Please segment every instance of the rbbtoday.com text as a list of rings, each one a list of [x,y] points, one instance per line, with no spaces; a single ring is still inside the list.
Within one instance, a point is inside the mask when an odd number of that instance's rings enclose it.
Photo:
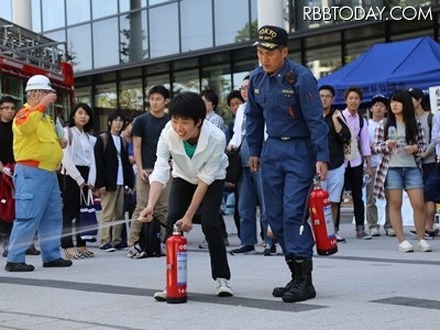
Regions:
[[[384,20],[388,19],[397,20],[433,20],[433,15],[430,7],[424,8],[409,6],[402,7],[400,6],[395,6],[390,8],[375,6],[366,9],[360,6],[351,7],[349,6],[305,6],[303,9],[303,21],[354,21],[377,20]]]

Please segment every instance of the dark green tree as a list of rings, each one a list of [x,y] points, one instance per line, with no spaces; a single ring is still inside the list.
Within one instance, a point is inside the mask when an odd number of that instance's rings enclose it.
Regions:
[[[245,25],[242,29],[238,31],[237,35],[235,38],[235,42],[243,42],[255,39],[257,37],[258,33],[258,20],[254,20],[251,24],[247,23]]]

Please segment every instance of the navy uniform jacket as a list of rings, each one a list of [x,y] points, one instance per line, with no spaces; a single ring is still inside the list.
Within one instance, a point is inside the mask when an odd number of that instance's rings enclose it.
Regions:
[[[260,157],[264,140],[264,130],[266,126],[268,136],[275,138],[310,138],[317,154],[317,161],[329,162],[328,139],[328,127],[323,118],[323,113],[321,101],[319,97],[317,82],[310,70],[303,66],[286,59],[284,64],[278,72],[272,75],[267,74],[260,66],[251,73],[249,84],[248,103],[246,110],[246,129],[250,151],[250,155]]]

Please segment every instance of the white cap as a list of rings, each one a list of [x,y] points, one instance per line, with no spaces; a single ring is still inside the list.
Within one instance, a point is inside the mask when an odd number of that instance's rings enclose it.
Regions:
[[[27,82],[25,90],[26,92],[32,90],[48,90],[53,91],[53,89],[50,81],[46,76],[40,75],[33,75]]]

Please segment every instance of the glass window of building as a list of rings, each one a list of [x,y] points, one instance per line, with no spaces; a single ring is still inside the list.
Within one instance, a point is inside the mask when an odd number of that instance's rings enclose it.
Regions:
[[[65,26],[65,12],[64,1],[54,0],[42,0],[42,13],[43,31],[51,30]]]
[[[120,16],[120,45],[121,63],[124,63],[140,61],[148,57],[148,33],[147,14],[146,9],[142,11],[136,11]]]
[[[142,85],[142,81],[140,78],[135,80],[121,81],[119,85],[119,108],[121,109],[139,111],[143,111],[143,100]]]
[[[247,76],[250,75],[251,71],[255,69],[258,65],[258,62],[255,60],[247,60],[245,61],[241,61],[233,64],[233,76],[232,74],[233,81],[233,85],[231,85],[231,90],[234,89],[238,90],[240,89],[242,84],[242,80]]]
[[[91,32],[91,28],[89,23],[84,25],[78,26],[71,28],[67,29],[67,50],[69,54],[72,58],[72,62],[73,68],[75,72],[88,70],[92,69]]]
[[[90,0],[66,0],[67,25],[72,25],[78,23],[90,21],[90,6],[91,8]]]
[[[103,0],[99,1],[93,0],[95,1],[88,1],[92,3],[92,11],[93,19],[97,19],[103,17],[117,14],[118,10],[118,7],[117,0],[107,0],[103,1]]]
[[[250,71],[246,71],[242,72],[237,72],[233,74],[233,87],[231,87],[231,91],[234,90],[240,90],[241,88],[242,83],[243,79],[249,75],[250,73]]]
[[[249,40],[249,0],[215,0],[214,6],[215,20],[215,42],[216,46],[219,45],[229,44],[242,41]]]
[[[371,39],[369,40],[361,41],[346,43],[345,50],[346,48],[345,61],[344,65],[349,63],[356,59],[358,57],[364,52],[371,46],[378,42],[383,42],[383,40],[378,40]]]
[[[11,4],[12,6],[12,1],[2,1],[2,8],[0,16],[2,18],[9,21],[12,21],[12,9]]]
[[[75,102],[76,104],[81,103],[85,103],[89,105],[91,105],[92,97],[92,92],[90,87],[82,87],[80,88],[75,88]]]
[[[41,4],[40,0],[32,0],[31,4],[32,22],[32,30],[38,33],[40,33],[42,31],[41,20]]]
[[[99,131],[107,131],[107,119],[111,112],[117,109],[117,96],[116,83],[107,83],[95,86],[95,114],[97,114],[97,121],[99,124]]]
[[[0,75],[0,82],[1,80],[0,88],[0,92],[2,96],[7,95],[14,98],[18,100],[22,100],[23,98],[23,81],[20,79],[11,76],[5,75]],[[17,108],[19,108],[20,104],[17,104]]]
[[[152,8],[149,13],[150,23],[149,21],[150,31],[150,57],[153,58],[173,54],[179,53],[179,45],[178,8],[176,3],[169,4]]]
[[[60,30],[54,31],[47,33],[43,34],[48,38],[53,40],[57,42],[64,42],[66,41],[65,30],[64,29]]]
[[[315,77],[318,79],[330,74],[341,67],[341,49],[340,44],[336,46],[329,46],[321,48],[315,49],[310,49],[306,51],[306,64],[312,71]]]
[[[212,41],[213,34],[212,29],[213,25],[212,18],[212,10],[211,1],[199,0],[186,0],[181,2],[180,9],[181,7],[181,20],[182,50],[183,52],[210,47],[214,46]]]
[[[194,69],[186,71],[175,72],[174,76],[173,85],[173,94],[174,96],[184,92],[189,92],[187,91],[198,93],[200,92],[200,88],[199,73],[198,69]]]
[[[146,0],[148,1],[148,5],[151,6],[162,3],[170,1],[168,0]]]
[[[113,109],[117,108],[117,100],[116,83],[104,83],[106,84],[101,84],[96,86],[95,93],[95,106],[98,107],[108,109]]]
[[[217,109],[217,113],[222,116],[227,112],[226,110],[228,109],[226,101],[227,94],[232,90],[232,82],[229,63],[224,65],[209,67],[204,67],[201,74],[202,80],[202,90],[208,89],[212,90],[216,92],[219,98],[219,104]]]
[[[257,5],[258,0],[250,0],[251,8],[251,21],[254,26],[255,24],[255,28],[257,28],[258,24],[258,3]],[[254,38],[255,36],[256,38],[257,34],[255,34]],[[256,30],[254,31],[256,32]]]
[[[116,17],[109,19],[100,21],[93,23],[93,65],[94,69],[119,64],[119,47],[118,42],[119,38],[117,36],[119,35],[118,30],[118,21]]]

